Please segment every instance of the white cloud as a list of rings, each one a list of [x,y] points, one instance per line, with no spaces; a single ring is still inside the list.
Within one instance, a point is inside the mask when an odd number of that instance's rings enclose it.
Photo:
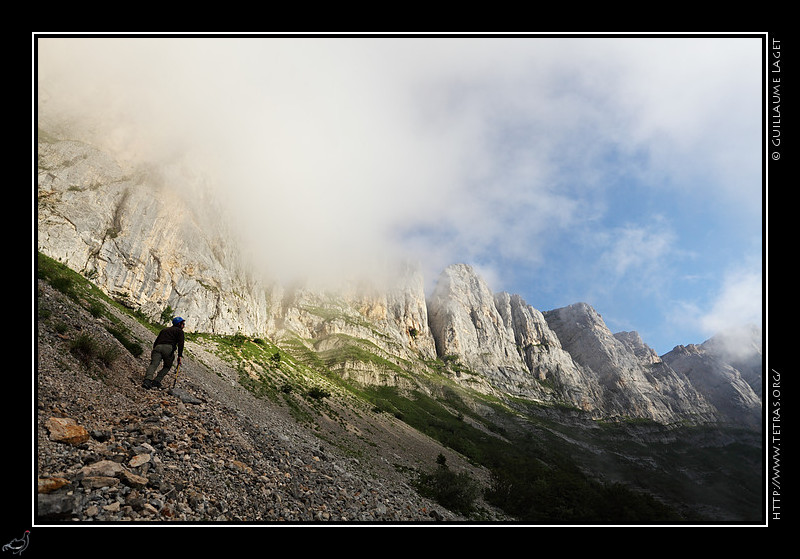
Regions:
[[[750,325],[760,326],[763,312],[762,303],[762,274],[760,269],[738,269],[726,274],[723,283],[712,303],[700,318],[700,323],[707,333],[712,335],[732,328]]]
[[[604,269],[611,273],[612,277],[618,280],[627,276],[636,276],[643,285],[648,283],[653,289],[658,282],[656,276],[661,273],[663,267],[670,264],[666,261],[674,250],[675,236],[667,226],[662,223],[655,227],[629,225],[611,232],[611,246],[603,255],[601,259],[604,264]]]
[[[682,195],[701,188],[711,193],[716,202],[733,201],[739,207],[760,213],[762,86],[760,72],[761,60],[760,37],[741,39],[655,40],[636,42],[636,54],[629,57],[632,71],[624,73],[615,85],[630,105],[628,115],[635,117],[624,130],[633,145],[647,146],[651,165],[650,176],[655,184],[668,177],[670,186]]]

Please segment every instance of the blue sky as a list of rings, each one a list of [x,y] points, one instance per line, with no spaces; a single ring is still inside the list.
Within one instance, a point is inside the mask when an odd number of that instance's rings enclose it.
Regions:
[[[39,39],[39,85],[48,92],[48,103],[90,113],[99,123],[93,130],[122,154],[159,163],[185,157],[202,163],[218,190],[221,209],[232,214],[263,266],[273,274],[326,273],[355,269],[367,262],[406,257],[421,261],[430,284],[445,265],[460,261],[473,265],[494,289],[518,293],[541,311],[583,301],[594,306],[612,331],[635,330],[661,355],[679,344],[700,343],[725,326],[761,321],[762,227],[761,121],[762,113],[761,38],[490,38],[274,39]]]

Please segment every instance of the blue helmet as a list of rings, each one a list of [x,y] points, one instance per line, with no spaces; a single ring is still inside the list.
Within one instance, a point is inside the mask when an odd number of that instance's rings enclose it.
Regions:
[[[172,319],[172,323],[175,327],[176,326],[186,321],[181,317],[176,317]]]

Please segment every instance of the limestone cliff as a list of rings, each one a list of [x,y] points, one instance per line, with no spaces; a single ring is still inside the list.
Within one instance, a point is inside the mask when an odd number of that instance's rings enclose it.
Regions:
[[[759,428],[762,421],[761,370],[761,359],[762,351],[760,330],[753,328],[746,332],[726,332],[714,337],[699,345],[678,346],[664,356],[664,361],[675,370],[686,376],[707,398],[727,421]]]
[[[487,284],[466,265],[461,264],[448,267],[441,275],[429,304],[429,319],[439,355],[458,355],[469,367],[485,373],[526,368],[517,349],[512,324],[504,321],[495,304],[494,296]]]
[[[114,298],[155,318],[169,306],[187,317],[193,330],[234,333],[240,330],[263,331],[268,325],[269,316],[264,292],[246,272],[219,216],[209,215],[214,206],[196,196],[179,196],[177,192],[190,189],[202,196],[203,189],[177,167],[125,169],[106,152],[79,141],[58,139],[40,131],[38,143],[37,238],[38,250],[93,279]]]
[[[545,321],[542,313],[530,306],[519,296],[506,293],[493,294],[489,287],[469,265],[457,264],[444,270],[428,303],[430,324],[440,357],[457,356],[467,368],[488,377],[493,385],[500,387],[504,392],[546,401],[561,401],[588,411],[597,411],[597,386],[562,348],[558,338]]]
[[[581,366],[590,371],[601,387],[601,407],[607,415],[646,417],[662,423],[672,423],[688,418],[702,422],[716,419],[715,410],[685,377],[675,372],[642,342],[638,334],[629,332],[613,335],[597,312],[584,302],[545,313],[546,320],[556,333],[567,351]]]
[[[493,294],[487,284],[468,266],[460,264],[448,267],[443,273],[428,304],[431,327],[440,356],[455,355],[469,368],[484,375],[505,392],[545,401],[555,401],[574,406],[588,412],[594,417],[639,417],[670,424],[689,419],[698,422],[716,421],[720,416],[704,395],[684,375],[673,370],[634,332],[612,334],[596,311],[584,302],[543,313],[526,304],[520,296],[506,293]]]

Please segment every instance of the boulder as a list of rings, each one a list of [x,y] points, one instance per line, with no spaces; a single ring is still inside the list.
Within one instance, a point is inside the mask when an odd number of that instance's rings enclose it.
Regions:
[[[90,436],[89,432],[83,427],[77,424],[75,420],[70,418],[52,417],[47,421],[46,426],[48,430],[50,439],[54,441],[74,445],[80,444],[89,440]]]

